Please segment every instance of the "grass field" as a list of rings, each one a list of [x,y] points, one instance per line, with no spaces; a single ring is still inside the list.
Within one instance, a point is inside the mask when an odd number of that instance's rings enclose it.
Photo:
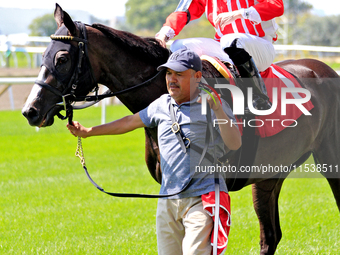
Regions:
[[[146,254],[150,255],[157,254],[155,228],[156,199],[134,199],[112,198],[100,192],[91,185],[82,169],[78,159],[74,155],[77,141],[65,128],[66,123],[56,119],[54,126],[38,131],[29,126],[19,111],[0,111],[0,189],[1,193],[0,204],[0,254]],[[340,216],[330,189],[325,179],[320,178],[306,179],[289,179],[285,181],[280,198],[280,213],[283,236],[276,254],[339,254],[340,246]],[[150,176],[144,162],[144,130],[137,130],[126,135],[89,138],[83,140],[86,162],[92,176],[106,191],[125,192],[157,193],[160,187]],[[259,231],[258,222],[252,206],[251,188],[247,187],[240,191],[231,193],[232,205],[232,226],[227,254],[259,254]],[[100,124],[100,108],[93,107],[85,110],[75,112],[75,119],[88,126]],[[128,114],[127,110],[122,106],[107,107],[107,119],[112,120]]]

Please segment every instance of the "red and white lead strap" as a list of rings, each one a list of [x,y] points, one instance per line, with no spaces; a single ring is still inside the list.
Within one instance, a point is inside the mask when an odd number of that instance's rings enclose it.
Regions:
[[[213,248],[213,255],[217,255],[218,249],[218,238],[219,224],[220,218],[219,220],[220,196],[220,190],[219,183],[215,183],[215,213],[214,230]]]

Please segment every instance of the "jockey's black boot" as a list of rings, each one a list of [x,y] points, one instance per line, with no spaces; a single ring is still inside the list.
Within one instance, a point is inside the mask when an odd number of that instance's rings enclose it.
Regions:
[[[262,110],[266,110],[271,108],[271,103],[268,97],[266,88],[262,78],[252,58],[245,50],[241,48],[237,48],[236,45],[237,39],[235,39],[230,47],[225,48],[224,51],[228,54],[230,58],[234,63],[241,77],[243,82],[242,83],[247,87],[253,87],[253,104],[254,108]]]

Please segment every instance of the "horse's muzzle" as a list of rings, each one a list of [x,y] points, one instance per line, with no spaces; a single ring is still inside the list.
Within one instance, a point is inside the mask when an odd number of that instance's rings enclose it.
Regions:
[[[28,121],[31,126],[39,126],[41,122],[41,119],[38,112],[35,108],[31,107],[27,109],[23,109],[22,112],[23,115]]]
[[[54,117],[55,111],[59,112],[58,111],[55,106],[46,113],[47,114],[41,115],[37,109],[33,107],[30,107],[26,109],[21,110],[23,115],[28,121],[31,126],[43,127],[50,126],[54,123]]]

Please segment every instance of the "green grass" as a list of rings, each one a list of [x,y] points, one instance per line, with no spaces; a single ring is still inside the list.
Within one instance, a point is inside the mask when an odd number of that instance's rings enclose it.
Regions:
[[[38,132],[28,124],[18,111],[1,111],[0,116],[0,189],[1,193],[0,206],[0,254],[146,254],[150,255],[157,254],[155,228],[156,199],[142,199],[112,198],[98,191],[87,179],[78,160],[74,155],[77,141],[65,128],[66,123],[57,119],[52,127],[42,129]],[[280,198],[280,212],[283,237],[279,245],[277,254],[337,254],[340,249],[340,220],[339,213],[329,187],[325,179],[318,178],[308,179],[290,179],[285,180]],[[124,192],[158,193],[159,186],[149,174],[144,161],[144,131],[140,129],[124,135],[83,139],[83,143],[87,166],[93,178],[107,191]],[[227,254],[259,254],[259,226],[252,204],[251,187],[247,187],[240,191],[231,193],[232,205],[232,226]],[[85,110],[75,112],[75,119],[88,126],[100,124],[100,108],[93,107]],[[114,120],[129,113],[124,106],[107,107],[107,120]]]
[[[34,67],[33,64],[33,53],[28,53],[26,54],[22,52],[15,52],[17,53],[13,53],[9,56],[9,67],[28,68]],[[3,58],[5,62],[5,53],[3,53]],[[15,54],[16,58],[16,64],[15,64],[14,55]],[[26,58],[30,57],[30,61]],[[17,64],[17,67],[16,65]]]
[[[340,70],[340,63],[336,62],[326,62],[326,64],[328,64],[332,69],[336,70]]]

